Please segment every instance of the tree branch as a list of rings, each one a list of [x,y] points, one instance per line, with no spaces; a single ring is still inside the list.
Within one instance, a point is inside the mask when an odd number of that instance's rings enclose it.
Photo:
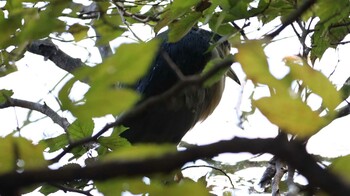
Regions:
[[[70,124],[67,120],[67,119],[60,116],[58,114],[45,104],[41,104],[28,101],[11,98],[8,98],[6,102],[1,104],[0,103],[0,107],[1,109],[11,107],[15,107],[15,106],[33,110],[37,111],[47,116],[52,119],[52,121],[60,126],[65,130],[67,130],[67,129]]]
[[[289,25],[293,23],[298,18],[314,4],[316,3],[316,0],[304,0],[300,6],[295,10],[283,21],[282,20],[282,25],[277,29],[273,32],[265,36],[267,37],[265,38],[272,39],[275,37],[283,30]]]
[[[76,69],[83,66],[83,62],[79,59],[75,58],[73,58],[65,53],[61,50],[49,39],[44,39],[46,40],[37,40],[30,43],[27,47],[27,51],[31,52],[35,54],[42,55],[45,59],[46,60],[48,59],[55,63],[57,66],[66,71],[70,73],[71,73]]]
[[[222,153],[228,153],[249,152],[253,154],[265,153],[267,152],[273,154],[287,162],[295,168],[308,179],[310,187],[319,187],[324,191],[330,195],[350,195],[350,187],[333,174],[326,169],[321,168],[310,154],[308,154],[305,148],[301,143],[296,141],[288,142],[278,139],[249,139],[236,137],[234,139],[203,146],[198,146],[187,149],[187,150],[169,154],[160,157],[141,160],[116,160],[82,168],[63,168],[55,170],[44,169],[32,170],[26,170],[22,172],[11,172],[0,176],[0,190],[4,192],[37,183],[52,183],[66,181],[70,181],[76,179],[101,180],[105,180],[116,177],[126,177],[151,175],[158,172],[167,173],[181,167],[188,162],[203,158],[210,158]]]

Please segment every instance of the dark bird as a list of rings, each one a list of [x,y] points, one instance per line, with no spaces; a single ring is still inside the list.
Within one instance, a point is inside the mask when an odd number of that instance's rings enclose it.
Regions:
[[[225,76],[220,81],[207,88],[194,86],[186,88],[181,92],[170,99],[162,102],[135,117],[129,119],[122,124],[125,126],[130,128],[120,135],[126,138],[132,143],[179,143],[184,135],[199,121],[205,120],[214,110],[220,101],[223,92],[225,81]],[[218,58],[223,58],[230,53],[230,44],[226,41],[217,45],[210,51],[210,45],[218,42],[221,37],[206,30],[194,28],[179,41],[175,43],[169,43],[167,40],[167,32],[159,34],[156,38],[162,40],[158,54],[150,68],[148,73],[135,85],[135,89],[143,95],[141,102],[153,96],[159,95],[169,89],[179,81],[179,77],[169,65],[169,59],[165,58],[165,54],[170,58],[172,62],[182,73],[185,76],[201,73],[206,65],[211,59]],[[229,75],[238,83],[240,82],[234,72],[230,69],[227,75]]]

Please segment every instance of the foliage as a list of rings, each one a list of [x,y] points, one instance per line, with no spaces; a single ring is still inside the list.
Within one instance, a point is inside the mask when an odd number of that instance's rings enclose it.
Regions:
[[[270,93],[264,97],[252,100],[252,111],[260,110],[268,120],[285,132],[291,134],[301,140],[306,140],[331,123],[338,117],[337,108],[349,95],[349,89],[346,83],[339,91],[322,72],[314,68],[317,60],[321,59],[327,49],[336,48],[347,43],[344,39],[349,33],[349,22],[350,4],[349,0],[320,0],[296,16],[293,15],[307,0],[176,0],[172,1],[152,0],[122,1],[85,1],[93,4],[88,6],[68,0],[35,1],[31,0],[13,0],[0,3],[0,77],[5,78],[17,70],[16,63],[22,58],[30,43],[40,39],[51,38],[64,42],[78,44],[85,40],[93,40],[97,48],[103,47],[117,38],[126,37],[127,33],[133,33],[132,27],[141,24],[151,27],[156,34],[165,28],[169,28],[169,42],[177,42],[194,26],[206,26],[230,42],[239,51],[232,57],[241,65],[247,80],[252,82],[255,86],[266,86]],[[84,66],[74,71],[70,80],[63,84],[57,96],[58,110],[66,112],[73,116],[68,126],[62,126],[62,132],[54,136],[42,139],[37,145],[20,136],[21,130],[15,130],[12,134],[0,139],[0,175],[8,173],[34,169],[47,169],[48,165],[56,163],[64,156],[69,157],[69,163],[61,167],[82,167],[99,164],[109,161],[142,160],[174,153],[174,146],[164,145],[134,146],[118,135],[126,129],[122,127],[114,127],[110,133],[106,133],[112,126],[97,130],[94,119],[112,114],[114,116],[123,114],[139,100],[140,95],[125,87],[134,84],[147,70],[157,52],[158,40],[144,42],[136,36],[137,42],[119,45],[114,54],[103,59],[103,61],[93,66]],[[62,183],[50,183],[35,185],[37,187],[42,186],[40,192],[46,195],[60,190],[78,192],[89,196],[91,190],[96,189],[106,195],[112,195],[126,191],[137,194],[164,195],[208,195],[209,193],[204,184],[186,180],[176,184],[172,183],[168,185],[163,182],[167,177],[160,175],[152,175],[149,184],[140,176],[91,181],[86,179]],[[276,40],[269,34],[259,38],[250,38],[246,30],[255,19],[262,29],[277,21],[282,27],[291,26],[300,42],[301,51],[299,55],[291,54],[284,59],[284,65],[290,70],[284,77],[278,78],[271,73],[269,62],[264,49]],[[0,108],[15,106],[25,107],[32,110],[38,110],[33,107],[14,104],[13,98],[14,92],[10,89],[0,89]],[[346,156],[336,160],[331,168],[348,179],[350,175],[348,167],[350,159]],[[75,90],[74,86],[81,82],[89,83],[89,90],[77,101],[71,94]],[[321,98],[322,102],[317,109],[312,109],[308,103],[310,95],[316,95]],[[50,161],[44,159],[43,154],[60,154]],[[57,120],[48,113],[43,113],[64,125],[64,119]],[[80,165],[72,162],[77,161],[86,161]],[[47,107],[44,101],[39,103],[43,107]],[[285,24],[289,20],[293,20],[291,24]],[[216,63],[210,62],[210,67]]]

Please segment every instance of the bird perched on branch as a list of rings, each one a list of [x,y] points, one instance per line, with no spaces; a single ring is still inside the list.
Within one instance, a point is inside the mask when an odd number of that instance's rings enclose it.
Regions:
[[[126,138],[132,143],[179,143],[188,130],[192,128],[197,122],[205,119],[214,111],[220,100],[223,92],[225,81],[225,75],[221,80],[209,87],[204,87],[192,86],[185,89],[168,100],[161,102],[138,115],[124,122],[123,125],[130,128],[120,135]],[[135,85],[135,89],[143,95],[141,102],[149,98],[163,93],[180,81],[180,75],[187,76],[201,73],[208,62],[216,57],[222,59],[230,53],[230,44],[226,41],[219,43],[218,42],[221,37],[203,29],[193,28],[179,41],[175,43],[169,43],[167,37],[167,32],[159,34],[156,38],[162,40],[158,54],[150,68],[148,73]],[[226,73],[238,83],[240,81],[231,69]],[[217,44],[216,46],[211,48],[212,44]]]

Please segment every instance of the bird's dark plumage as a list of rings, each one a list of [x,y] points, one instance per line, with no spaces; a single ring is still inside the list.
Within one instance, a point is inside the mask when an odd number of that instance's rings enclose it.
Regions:
[[[123,123],[123,125],[130,128],[120,135],[126,138],[132,143],[178,143],[188,130],[192,128],[199,120],[204,120],[215,108],[220,100],[224,86],[224,77],[221,81],[208,88],[189,87],[184,90],[170,99],[160,103],[135,117]],[[229,51],[229,46],[228,42],[221,43],[209,52],[210,45],[220,40],[220,36],[214,34],[208,31],[201,29],[193,29],[177,43],[167,43],[167,32],[161,34],[156,37],[163,40],[157,56],[148,73],[138,83],[135,88],[142,94],[143,98],[141,102],[153,96],[161,94],[170,88],[179,81],[178,77],[172,68],[168,65],[168,61],[164,57],[163,53],[167,53],[174,63],[184,75],[191,75],[201,73],[208,62],[213,58],[227,55],[222,51]]]

